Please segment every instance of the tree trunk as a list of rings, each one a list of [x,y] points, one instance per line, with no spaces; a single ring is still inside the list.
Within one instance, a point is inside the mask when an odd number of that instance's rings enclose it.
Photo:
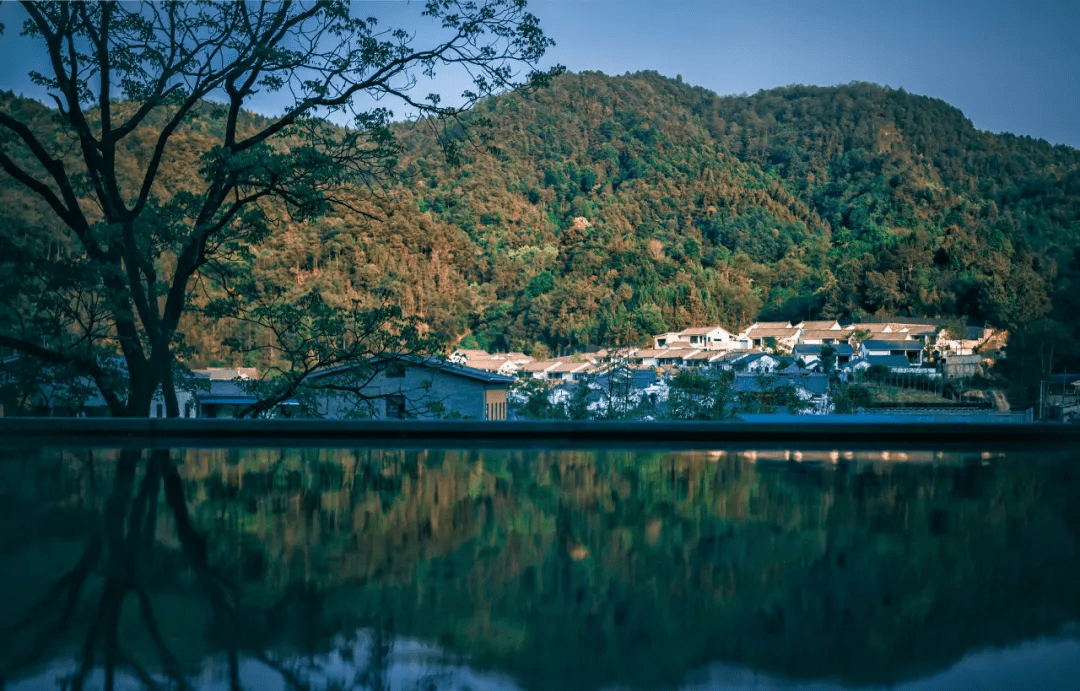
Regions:
[[[176,418],[180,416],[180,412],[171,366],[165,366],[162,374],[160,386],[165,403],[166,416],[170,418]]]
[[[147,374],[132,372],[129,376],[129,389],[127,405],[124,412],[124,416],[133,418],[144,417],[149,417],[152,401],[157,387],[153,377]]]

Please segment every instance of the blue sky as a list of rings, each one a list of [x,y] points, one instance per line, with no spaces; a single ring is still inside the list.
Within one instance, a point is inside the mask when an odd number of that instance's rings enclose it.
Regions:
[[[830,0],[530,0],[530,10],[540,17],[543,29],[557,44],[548,57],[574,71],[599,70],[612,75],[650,69],[723,94],[746,93],[789,84],[837,85],[853,81],[870,81],[942,99],[962,110],[980,129],[1024,134],[1080,148],[1080,0],[908,0],[904,2]],[[1,41],[6,55],[0,67],[0,87],[34,95],[25,75],[37,59],[18,36],[17,8],[0,4],[0,20],[9,25]],[[383,24],[413,26],[423,2],[398,0],[356,2],[357,11],[383,18]],[[423,88],[452,94],[461,90],[461,83],[444,74],[440,82]],[[417,41],[433,35],[421,27]]]

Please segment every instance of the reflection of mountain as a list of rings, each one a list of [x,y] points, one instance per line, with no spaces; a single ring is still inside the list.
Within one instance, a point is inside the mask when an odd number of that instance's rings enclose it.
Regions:
[[[130,578],[151,594],[158,625],[179,666],[193,666],[214,650],[279,655],[329,650],[336,634],[368,626],[436,642],[448,650],[467,654],[474,665],[510,672],[524,688],[597,688],[615,683],[637,687],[675,684],[691,669],[715,659],[792,677],[882,683],[910,678],[946,666],[974,648],[1034,638],[1080,618],[1078,474],[1074,459],[1015,458],[933,465],[756,465],[725,454],[591,452],[201,451],[174,453],[193,528],[205,536],[208,571],[196,569],[199,541],[177,539],[186,514],[177,514],[164,493],[156,509],[154,552],[134,550]],[[6,631],[84,553],[88,539],[115,514],[116,459],[54,453],[0,465],[6,505],[0,526],[5,563],[25,566],[2,577],[4,592],[14,595],[0,610],[0,631]],[[98,561],[69,632],[52,636],[49,651],[75,653],[83,643],[78,624],[93,621],[97,589],[120,564]],[[155,645],[140,632],[139,606],[129,603],[120,613],[120,635],[129,655],[155,666]],[[28,657],[19,650],[5,653],[2,679]],[[210,571],[230,586],[206,591]],[[132,545],[130,510],[119,532]],[[148,465],[143,461],[131,482],[141,488]],[[225,599],[220,606],[207,603],[208,591]]]

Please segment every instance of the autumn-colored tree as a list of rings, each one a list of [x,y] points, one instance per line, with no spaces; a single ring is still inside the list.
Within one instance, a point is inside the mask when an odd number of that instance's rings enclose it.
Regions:
[[[389,181],[398,152],[385,107],[370,107],[370,99],[396,99],[430,120],[453,116],[484,97],[516,87],[543,83],[549,75],[533,69],[550,44],[523,0],[427,0],[422,15],[441,28],[429,45],[418,45],[413,27],[384,28],[343,1],[236,3],[197,2],[91,3],[24,2],[24,33],[36,41],[43,69],[31,75],[56,107],[41,124],[15,110],[0,110],[0,166],[24,194],[47,206],[55,220],[60,249],[46,252],[51,235],[41,228],[19,242],[6,235],[0,256],[3,296],[0,306],[0,346],[92,378],[113,415],[147,416],[155,391],[162,391],[169,416],[179,415],[172,377],[177,354],[185,351],[180,326],[197,280],[216,277],[226,282],[245,269],[253,248],[278,232],[286,221],[322,216],[340,199],[343,187],[377,187]],[[419,78],[449,67],[466,69],[474,81],[454,107],[412,95]],[[199,117],[216,123],[204,132],[210,141],[196,162],[195,185],[177,185],[177,137]],[[278,115],[253,120],[245,112],[255,96],[277,96]],[[147,137],[151,143],[146,158],[132,162],[129,149]],[[312,371],[316,365],[302,352],[290,372]],[[283,313],[265,312],[260,327],[281,326]],[[325,117],[350,116],[349,129],[331,127]],[[117,356],[123,359],[123,377],[102,364]],[[239,315],[251,296],[233,290]],[[451,157],[461,145],[445,139]]]

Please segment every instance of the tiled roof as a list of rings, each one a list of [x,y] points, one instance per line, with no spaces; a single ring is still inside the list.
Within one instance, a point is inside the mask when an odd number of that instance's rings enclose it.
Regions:
[[[842,330],[806,329],[801,332],[799,337],[801,341],[813,340],[832,339],[846,341],[850,334]]]
[[[695,360],[693,361],[701,360],[716,361],[725,359],[726,354],[715,351],[707,351],[701,351],[688,356],[684,356],[684,360]]]
[[[487,371],[497,371],[502,368],[507,367],[517,369],[517,365],[510,361],[503,359],[493,359],[471,359],[467,360],[466,366]]]
[[[550,360],[540,360],[527,363],[521,366],[521,369],[528,372],[536,372],[545,371],[562,363],[560,360]]]
[[[589,371],[595,369],[591,364],[579,362],[561,362],[554,367],[546,371],[549,372],[567,372],[571,373],[583,370]]]
[[[835,320],[820,320],[816,321],[804,321],[797,324],[802,328],[808,330],[842,330],[834,327],[839,327],[839,323]]]
[[[453,354],[459,354],[463,356],[467,359],[489,359],[493,356],[484,350],[456,349]]]
[[[778,321],[774,322],[756,322],[752,327],[755,331],[763,328],[772,329],[776,329],[780,328],[787,329],[792,327],[790,322],[781,322]]]
[[[800,330],[793,328],[756,328],[748,333],[749,338],[754,339],[775,338],[780,339],[796,337]]]

